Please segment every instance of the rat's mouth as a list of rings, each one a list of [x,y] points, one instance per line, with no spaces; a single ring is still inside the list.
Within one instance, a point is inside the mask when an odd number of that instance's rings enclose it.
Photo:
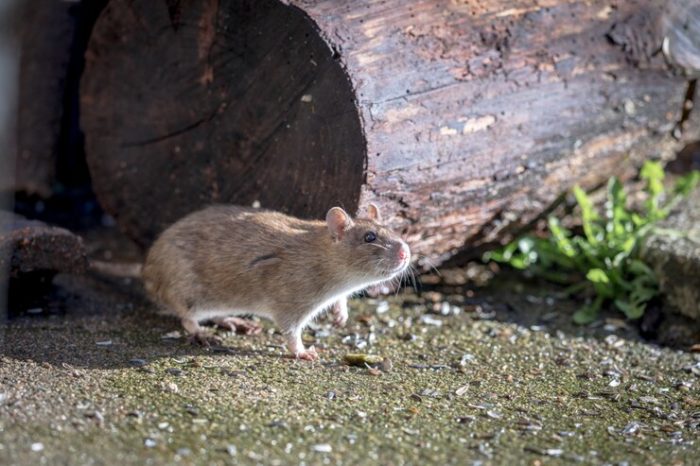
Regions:
[[[406,258],[400,259],[399,264],[392,269],[390,271],[391,274],[395,274],[400,272],[404,270],[408,267],[410,261],[408,257],[404,257]]]

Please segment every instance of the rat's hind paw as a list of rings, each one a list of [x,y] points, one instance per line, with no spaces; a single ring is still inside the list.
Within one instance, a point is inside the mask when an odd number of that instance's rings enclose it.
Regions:
[[[337,327],[343,327],[347,323],[348,317],[347,302],[345,298],[343,298],[332,305],[331,312],[333,319],[333,324]]]
[[[249,320],[237,317],[222,317],[211,319],[219,327],[241,334],[248,335],[255,335],[261,333],[263,327]]]
[[[203,331],[192,334],[188,337],[188,341],[190,344],[197,345],[207,348],[214,346],[218,346],[222,344],[221,338]]]
[[[306,360],[311,361],[318,360],[319,358],[318,354],[313,346],[311,346],[311,347],[295,353],[295,357],[298,359]]]

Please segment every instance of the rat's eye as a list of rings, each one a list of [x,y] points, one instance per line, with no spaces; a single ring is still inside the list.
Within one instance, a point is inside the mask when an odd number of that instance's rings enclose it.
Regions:
[[[364,241],[368,243],[374,242],[377,238],[376,233],[372,231],[370,231],[366,233],[364,237]]]

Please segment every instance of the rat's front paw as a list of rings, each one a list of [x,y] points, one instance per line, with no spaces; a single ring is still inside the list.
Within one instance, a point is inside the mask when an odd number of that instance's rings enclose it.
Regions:
[[[240,334],[249,335],[255,335],[261,333],[262,327],[254,322],[246,319],[235,317],[222,317],[211,319],[217,326]]]
[[[295,357],[298,359],[306,360],[311,361],[318,360],[319,358],[318,354],[313,346],[309,347],[309,348],[299,351],[295,353]]]

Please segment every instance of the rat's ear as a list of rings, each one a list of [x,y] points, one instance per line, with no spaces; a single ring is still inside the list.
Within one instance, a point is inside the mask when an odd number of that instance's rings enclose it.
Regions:
[[[326,219],[327,225],[331,234],[334,238],[339,240],[342,239],[344,232],[353,225],[352,219],[350,217],[341,207],[333,207],[327,212]]]
[[[380,211],[377,205],[373,203],[370,203],[367,208],[368,215],[369,219],[374,221],[378,223],[381,223],[381,216]]]

